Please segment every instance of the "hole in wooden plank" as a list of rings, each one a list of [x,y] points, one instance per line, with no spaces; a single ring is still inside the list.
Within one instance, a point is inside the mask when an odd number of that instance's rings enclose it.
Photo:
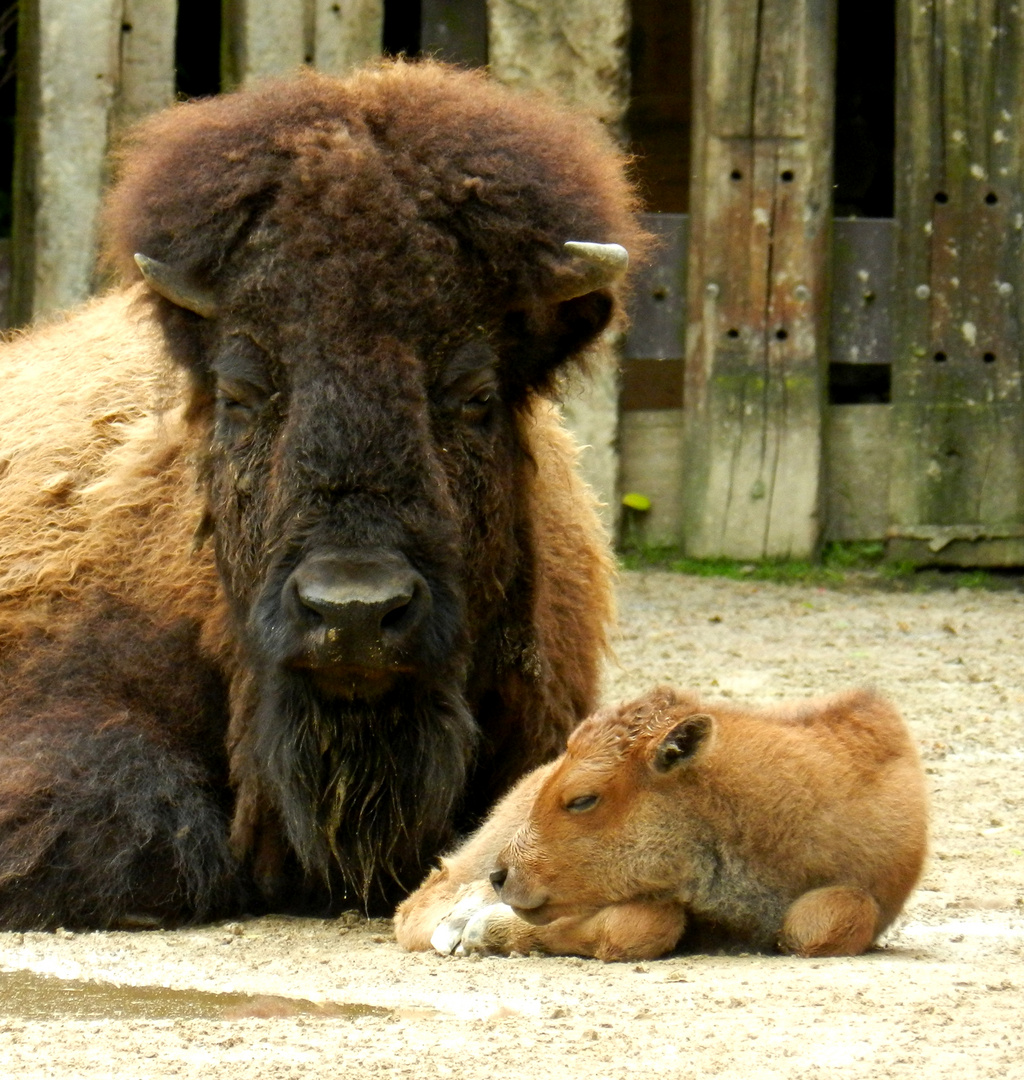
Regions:
[[[726,333],[727,337],[734,339],[739,338],[740,334],[739,330],[735,328],[729,328]]]
[[[985,352],[982,359],[984,363],[989,364],[996,362],[996,355],[992,352]]]
[[[947,359],[947,354],[943,351],[937,351],[934,355],[935,362],[944,363]]]
[[[876,295],[872,290],[867,290],[862,293],[862,299],[865,305],[870,305],[876,300]]]
[[[886,404],[891,403],[891,365],[886,363],[846,363],[834,362],[829,364],[829,403],[835,405]]]
[[[947,193],[943,191],[935,192],[934,201],[939,204],[945,204],[949,202],[949,197]]]
[[[779,328],[775,333],[776,340],[783,341],[788,338],[788,331],[784,328]]]
[[[998,203],[998,197],[996,193],[992,192],[988,192],[984,198],[984,202],[988,205],[994,205]]]
[[[683,360],[629,360],[623,365],[620,393],[620,407],[624,412],[672,409],[681,408],[683,403]]]
[[[787,169],[781,172],[780,177],[782,181],[788,183],[794,181],[794,171]]]
[[[738,169],[733,169],[730,173],[730,179],[734,181],[738,181],[742,180],[743,176],[742,171]]]

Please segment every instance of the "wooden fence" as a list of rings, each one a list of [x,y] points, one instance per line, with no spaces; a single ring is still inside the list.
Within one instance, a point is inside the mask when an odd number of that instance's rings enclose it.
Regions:
[[[970,0],[896,0],[895,211],[893,220],[833,220],[830,203],[835,0],[702,0],[695,21],[690,218],[660,223],[675,239],[640,295],[638,325],[672,325],[660,347],[640,328],[627,344],[627,369],[642,371],[643,401],[623,401],[622,485],[651,499],[640,532],[648,542],[682,544],[689,554],[749,559],[811,556],[822,539],[885,539],[890,556],[925,563],[1014,566],[1024,563],[1024,408],[1021,395],[1022,241],[1024,234],[1024,150],[1020,120],[1024,103],[1024,14],[1018,6]],[[850,370],[878,391],[845,405],[841,377]]]
[[[646,182],[657,210],[650,224],[665,242],[640,284],[633,327],[625,343],[621,400],[616,361],[607,346],[590,390],[565,402],[569,420],[587,447],[583,461],[591,481],[613,508],[623,492],[642,493],[652,506],[632,522],[646,542],[681,545],[689,554],[749,559],[812,556],[823,539],[883,539],[899,558],[977,565],[1024,564],[1024,432],[1020,361],[1024,191],[1022,18],[1017,6],[989,0],[894,0],[897,53],[895,210],[892,219],[833,219],[833,97],[837,7],[853,0],[692,0],[664,6],[659,0],[333,0],[226,0],[219,12],[220,82],[225,88],[308,64],[339,74],[380,53],[384,40],[403,40],[402,18],[415,16],[415,39],[422,51],[489,68],[509,85],[546,88],[598,115],[623,138],[642,123],[655,153],[676,161],[671,176]],[[15,323],[79,302],[95,288],[96,213],[107,181],[107,148],[125,124],[175,99],[176,35],[187,0],[21,0],[11,311]],[[659,67],[642,74],[636,28],[660,37]],[[637,103],[628,120],[631,14]]]

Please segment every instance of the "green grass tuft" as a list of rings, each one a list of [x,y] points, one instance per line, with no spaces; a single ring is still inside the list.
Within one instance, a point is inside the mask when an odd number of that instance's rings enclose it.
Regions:
[[[808,585],[837,589],[855,586],[879,587],[902,591],[922,591],[953,588],[990,589],[1023,588],[1024,584],[1020,572],[952,569],[919,568],[909,562],[886,561],[884,544],[880,542],[833,542],[824,545],[819,562],[776,560],[759,562],[725,559],[695,559],[686,557],[679,548],[632,545],[620,553],[620,565],[627,570],[657,569],[703,577],[721,577],[736,580]]]

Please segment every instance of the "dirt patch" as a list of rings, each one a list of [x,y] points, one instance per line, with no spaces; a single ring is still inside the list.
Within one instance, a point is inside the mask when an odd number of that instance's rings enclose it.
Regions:
[[[1024,596],[1016,591],[893,593],[709,580],[651,572],[624,574],[620,590],[621,630],[605,696],[618,699],[662,681],[695,687],[705,694],[768,701],[870,683],[897,701],[919,741],[933,789],[933,853],[921,887],[883,948],[856,959],[814,960],[740,955],[677,957],[642,964],[610,965],[572,958],[459,959],[401,953],[387,923],[347,918],[333,922],[271,918],[177,932],[77,934],[0,934],[0,970],[106,984],[112,1006],[102,1017],[61,1006],[21,1013],[0,996],[0,1062],[16,1077],[189,1076],[210,1078],[433,1076],[485,1080],[548,1077],[785,1077],[1024,1077],[1024,682],[1021,678]],[[148,995],[112,989],[165,986],[184,1012],[139,1012]],[[47,994],[54,984],[36,979],[31,992]]]

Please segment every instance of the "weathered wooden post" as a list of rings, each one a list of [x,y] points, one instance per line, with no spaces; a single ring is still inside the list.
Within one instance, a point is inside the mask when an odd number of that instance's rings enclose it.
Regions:
[[[69,307],[87,298],[95,283],[97,220],[105,179],[109,132],[173,100],[175,0],[23,0],[19,12],[18,107],[15,164],[11,294],[8,320],[16,326],[40,314]]]
[[[313,43],[309,51],[313,67],[330,74],[343,75],[381,54],[384,7],[383,0],[306,0],[312,10],[309,33]]]
[[[1024,29],[1018,8],[988,1],[972,4],[935,0],[898,0],[897,171],[896,209],[899,228],[896,280],[896,336],[892,391],[894,433],[888,552],[895,558],[969,565],[1024,564],[1024,410],[1021,381],[1021,324],[1024,296]]]
[[[626,0],[488,0],[489,30],[488,50],[490,71],[501,81],[512,86],[553,91],[565,102],[596,115],[619,136],[628,100],[628,40],[629,12]],[[579,460],[583,474],[607,507],[606,522],[614,526],[617,489],[618,356],[613,342],[606,340],[594,356],[593,375],[585,388],[571,388],[564,405],[565,419],[585,449]]]
[[[16,324],[29,321],[34,315],[67,307],[87,298],[92,284],[96,251],[96,218],[103,185],[109,119],[116,86],[123,0],[84,0],[72,5],[60,0],[23,0],[20,12],[19,41],[17,143],[15,157],[10,322]]]
[[[307,61],[306,0],[225,0],[223,10],[222,53],[222,83],[225,89],[234,88],[255,77],[289,74]]]
[[[175,43],[178,0],[123,0],[119,75],[114,98],[114,121],[118,128],[129,125],[144,116],[172,104],[175,94]]]
[[[331,74],[342,74],[380,54],[383,19],[383,0],[225,0],[222,45],[222,80],[225,88],[236,87],[253,78],[289,74],[305,63]]]
[[[835,0],[702,0],[697,6],[694,47],[694,99],[686,375],[684,394],[684,542],[687,553],[696,557],[805,558],[814,554],[820,535],[822,421],[826,394],[827,281],[832,143]]]

